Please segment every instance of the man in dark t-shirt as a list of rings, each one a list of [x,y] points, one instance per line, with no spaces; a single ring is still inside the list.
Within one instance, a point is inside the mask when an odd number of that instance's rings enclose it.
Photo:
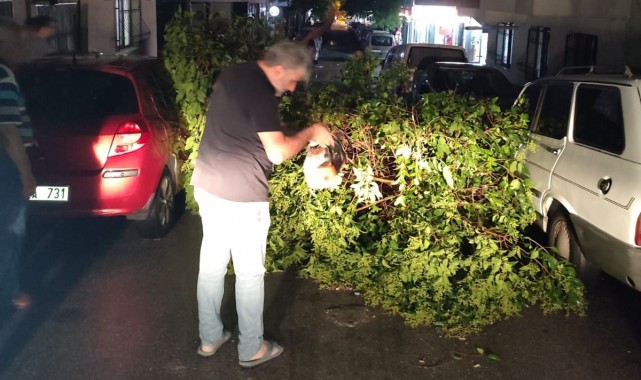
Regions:
[[[268,179],[273,166],[293,157],[311,141],[323,145],[333,145],[333,139],[328,129],[322,124],[315,124],[289,137],[282,132],[279,114],[279,97],[287,91],[294,91],[298,82],[308,79],[313,64],[305,46],[289,41],[282,41],[268,48],[261,60],[232,66],[222,71],[217,80],[210,98],[206,122],[192,179],[203,227],[203,237],[200,254],[200,264],[197,291],[201,345],[197,351],[200,356],[212,356],[221,345],[230,339],[232,333],[224,330],[220,315],[220,310],[224,289],[224,278],[230,258],[233,260],[236,277],[236,303],[239,331],[238,356],[241,367],[253,367],[278,356],[284,351],[281,345],[263,339],[264,269],[267,234],[270,225]]]

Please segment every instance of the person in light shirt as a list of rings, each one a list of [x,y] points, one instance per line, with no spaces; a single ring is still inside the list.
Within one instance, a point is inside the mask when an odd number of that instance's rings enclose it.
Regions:
[[[0,303],[3,307],[10,305],[17,309],[27,309],[31,304],[31,296],[21,290],[19,272],[20,274],[21,259],[26,231],[27,204],[29,196],[35,193],[36,183],[25,148],[25,143],[29,144],[32,135],[26,112],[23,96],[16,81],[13,70],[33,57],[33,52],[23,31],[22,27],[9,24],[2,24],[2,39],[0,39],[0,50],[0,219]]]

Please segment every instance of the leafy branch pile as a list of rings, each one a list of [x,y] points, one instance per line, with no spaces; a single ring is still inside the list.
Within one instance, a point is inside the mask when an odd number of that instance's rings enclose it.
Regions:
[[[283,118],[295,129],[316,121],[323,121],[343,140],[350,157],[341,186],[330,190],[316,191],[308,189],[303,178],[301,164],[303,157],[276,167],[271,182],[272,225],[268,242],[270,270],[280,270],[296,264],[302,274],[327,287],[349,287],[361,291],[367,302],[403,316],[409,325],[427,324],[437,326],[449,334],[463,335],[520,312],[524,308],[538,303],[546,313],[556,311],[584,313],[583,287],[572,266],[537,246],[522,231],[535,220],[530,198],[531,184],[524,174],[524,158],[518,148],[527,141],[526,116],[516,108],[503,112],[493,100],[481,101],[448,93],[430,94],[417,103],[396,95],[410,76],[406,69],[398,68],[388,71],[374,84],[371,78],[374,58],[365,54],[346,63],[343,78],[325,86],[310,85],[306,90],[285,98],[282,104]],[[198,141],[194,136],[192,150]],[[189,50],[179,53],[188,56]]]

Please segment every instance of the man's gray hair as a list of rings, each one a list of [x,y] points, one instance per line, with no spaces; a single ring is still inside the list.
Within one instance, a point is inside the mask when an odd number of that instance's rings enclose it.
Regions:
[[[271,67],[281,65],[289,69],[294,69],[294,70],[302,68],[306,70],[306,77],[309,77],[313,68],[311,55],[307,48],[300,43],[287,40],[282,40],[269,47],[265,52],[262,60],[267,66]]]

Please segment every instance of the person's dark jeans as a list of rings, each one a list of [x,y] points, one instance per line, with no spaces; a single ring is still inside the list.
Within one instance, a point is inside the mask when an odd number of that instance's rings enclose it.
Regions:
[[[26,218],[27,200],[22,193],[22,185],[18,169],[4,150],[0,148],[0,306],[10,305],[12,300],[20,293],[20,263],[26,230]]]

